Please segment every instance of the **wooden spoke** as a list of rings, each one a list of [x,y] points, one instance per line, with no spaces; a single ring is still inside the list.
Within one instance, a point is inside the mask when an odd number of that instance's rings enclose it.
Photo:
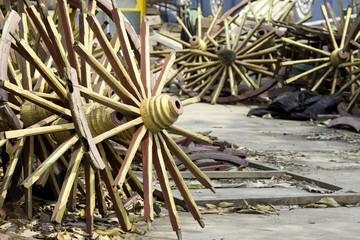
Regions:
[[[0,82],[1,87],[6,90],[14,94],[22,97],[44,108],[52,111],[60,116],[65,117],[63,118],[70,119],[71,117],[71,112],[70,110],[53,103],[44,99],[40,97],[13,84],[8,81],[2,81],[4,82]]]
[[[194,67],[186,69],[187,70],[184,70],[185,73],[192,72],[206,68],[212,67],[217,65],[221,62],[217,61],[213,61],[215,62],[211,62],[209,63],[203,64],[199,66]]]
[[[202,36],[202,15],[201,6],[202,5],[198,4],[197,11],[197,35],[201,40]]]
[[[69,15],[68,16],[69,11],[66,0],[59,0],[58,3],[60,15],[61,24],[64,30],[64,36],[66,44],[66,47],[68,54],[70,64],[73,68],[77,70],[78,76],[80,72],[78,63],[77,54],[76,56],[74,49],[73,51],[74,39],[73,32],[70,24],[70,20]]]
[[[147,98],[151,96],[151,88],[154,84],[151,82],[150,73],[151,75],[149,66],[150,62],[150,58],[149,49],[150,49],[149,44],[149,39],[150,35],[149,31],[149,25],[145,22],[141,24],[141,37],[142,35],[141,42],[141,80],[146,92],[146,94],[143,98]]]
[[[311,90],[314,91],[318,90],[317,89],[328,75],[329,73],[333,71],[333,67],[330,67],[327,71],[318,81],[313,87]]]
[[[176,207],[172,194],[169,181],[168,179],[166,170],[162,153],[161,148],[160,141],[157,135],[154,135],[155,139],[154,150],[152,150],[158,154],[155,154],[153,159],[159,182],[163,191],[163,193],[169,214],[170,221],[173,229],[176,233],[178,237],[178,239],[182,239],[181,234],[181,228],[178,215],[177,212]]]
[[[194,141],[196,141],[207,144],[212,144],[212,140],[208,137],[193,132],[185,129],[179,126],[173,125],[167,129],[173,133],[181,135],[186,137]]]
[[[334,94],[336,89],[337,84],[337,80],[338,76],[337,77],[339,70],[337,67],[335,70],[333,81],[332,83],[331,94]]]
[[[190,39],[192,36],[191,34],[183,22],[182,19],[177,16],[176,17],[177,21],[182,27],[182,28],[188,36]]]
[[[242,34],[243,29],[244,25],[247,15],[245,14],[244,14],[241,19],[239,29],[238,27],[238,32],[234,42],[232,46],[232,47],[233,52],[236,48]],[[256,17],[255,19],[257,19]],[[249,3],[250,5],[250,2]]]
[[[74,46],[74,50],[78,53],[80,57],[84,58],[87,62],[102,78],[114,91],[117,95],[121,97],[125,103],[139,106],[139,101],[123,86],[95,59],[92,55],[90,55],[82,44],[78,42],[76,42]]]
[[[140,112],[138,108],[134,107],[131,105],[126,104],[104,96],[90,90],[90,89],[80,86],[79,87],[79,88],[81,95],[93,100],[94,101],[113,109],[119,112],[128,116],[139,116]]]
[[[159,33],[164,36],[173,40],[183,45],[184,46],[189,48],[191,45],[188,43],[182,40],[171,35],[164,32],[162,32],[160,31]]]
[[[255,26],[250,30],[243,41],[235,48],[235,52],[237,52],[242,49],[242,48],[246,46],[246,44],[247,44],[254,33],[262,23],[263,23],[265,19],[263,18],[258,22],[257,22]]]
[[[220,74],[223,71],[219,71],[202,83],[196,87],[195,86],[194,91],[199,91],[202,87],[202,91],[199,94],[200,97],[204,95],[210,88],[214,83],[217,79],[217,78]],[[225,69],[222,66],[221,70]]]
[[[32,186],[46,170],[54,164],[68,149],[76,143],[78,139],[77,135],[73,135],[67,140],[63,143],[45,160],[30,176],[26,178],[22,184],[25,188],[28,188]]]
[[[219,70],[221,67],[222,66],[218,66],[214,67],[204,73],[202,72],[200,72],[197,74],[192,75],[186,78],[185,77],[185,81],[187,81],[191,80],[195,78],[196,79],[190,82],[190,83],[185,86],[190,87],[192,87],[193,86],[204,79],[211,75],[215,72]]]
[[[34,63],[37,68],[38,71],[42,73],[42,75],[46,80],[48,83],[54,90],[62,100],[65,104],[66,102],[66,91],[60,80],[58,78],[50,69],[48,69],[42,61],[28,44],[25,40],[21,39],[22,40],[17,39],[20,41],[17,41],[17,46],[21,48],[22,50],[26,52],[28,60],[29,59],[31,59],[31,62]]]
[[[116,127],[95,137],[94,136],[94,141],[96,144],[101,142],[113,136],[117,135],[117,134],[127,130],[140,124],[144,122],[143,121],[141,117],[139,117],[135,119],[123,124]]]
[[[134,84],[131,80],[129,75],[127,71],[121,62],[116,53],[113,49],[110,42],[107,40],[105,35],[101,28],[100,23],[99,23],[94,15],[88,15],[87,19],[93,31],[102,47],[103,50],[106,55],[108,60],[121,83],[131,94],[137,96],[137,99],[140,100],[143,98]]]
[[[330,53],[320,49],[309,46],[305,44],[303,44],[299,42],[294,41],[288,38],[281,38],[281,40],[285,42],[299,47],[304,49],[308,49],[308,50],[316,52],[326,56],[330,56]]]
[[[131,228],[131,224],[128,217],[127,213],[120,198],[119,194],[114,192],[113,188],[114,184],[114,180],[112,174],[108,165],[106,164],[104,170],[100,170],[103,179],[110,196],[114,205],[115,212],[120,223],[121,228],[125,231],[129,231]],[[106,155],[103,148],[100,147],[99,150],[101,155],[103,159],[106,159]]]
[[[227,73],[227,68],[225,68],[223,72],[217,87],[216,88],[216,89],[214,93],[213,100],[212,98],[211,104],[215,104],[219,96],[221,89],[222,89],[226,79]]]
[[[113,159],[115,163],[111,165],[115,170],[115,172],[118,172],[120,168],[123,163],[123,160],[118,154],[115,150],[113,146],[108,139],[101,144],[98,144],[99,148],[104,148],[106,153],[107,158],[110,162],[110,165],[112,162]],[[126,179],[139,194],[140,196],[144,197],[144,193],[143,186],[132,171],[130,169],[127,173]]]
[[[135,133],[129,147],[123,163],[115,179],[114,184],[119,186],[120,189],[123,185],[126,179],[126,173],[129,169],[134,157],[137,150],[147,130],[147,129],[143,124]]]
[[[34,137],[32,136],[26,139],[24,150],[24,177],[27,178],[32,172],[33,161],[34,155]],[[33,213],[32,194],[32,187],[31,187],[25,190],[25,211],[27,215],[28,219],[32,219]]]
[[[200,55],[206,57],[212,58],[213,59],[217,59],[217,55],[213,54],[209,52],[204,51],[195,49],[191,49],[191,53],[195,54],[196,55]]]
[[[152,166],[153,162],[153,135],[149,130],[141,143],[141,146],[143,154],[142,158],[143,166],[143,174],[144,196],[144,217],[145,221],[149,223],[154,220],[153,201],[153,175],[152,170],[153,170]],[[150,225],[148,225],[149,227],[149,231],[150,229]]]
[[[95,174],[94,169],[93,169],[89,159],[87,158],[86,157],[84,166],[85,170],[85,174],[86,194],[86,233],[91,234],[93,230],[94,226],[94,219],[95,199]]]
[[[320,69],[327,67],[328,67],[332,64],[327,62],[328,63],[325,63],[317,67],[315,67],[312,69],[297,75],[298,76],[295,76],[286,80],[285,82],[288,83],[290,83],[304,76],[306,76],[306,75],[319,70]]]
[[[224,21],[225,38],[226,42],[226,47],[227,49],[231,49],[230,43],[229,28],[228,22],[226,18]]]
[[[169,73],[175,59],[175,54],[173,53],[169,55],[165,60],[164,66],[153,88],[152,92],[152,96],[155,96],[161,93],[162,90],[165,85],[167,79],[168,73]]]
[[[201,99],[197,96],[191,98],[189,98],[185,100],[182,101],[183,108],[184,107],[190,105],[194,103],[196,103],[200,102]]]
[[[170,152],[169,148],[168,148],[164,139],[160,133],[158,136],[160,141],[162,153],[165,165],[174,181],[175,182],[177,187],[189,209],[195,220],[199,222],[200,226],[203,228],[205,225],[202,219],[201,213],[200,212],[193,198],[180,173]]]
[[[8,139],[18,138],[20,137],[27,136],[31,136],[49,133],[71,130],[75,128],[74,124],[72,123],[66,123],[68,124],[64,124],[49,126],[47,126],[35,128],[28,128],[24,129],[14,130],[5,131],[4,133],[4,137]]]
[[[63,217],[70,194],[72,188],[75,180],[76,178],[76,172],[77,172],[80,165],[80,163],[84,153],[83,149],[79,143],[75,145],[75,150],[72,155],[70,161],[63,185],[62,186],[61,190],[60,195],[54,209],[51,219],[53,221],[60,223]]]
[[[252,81],[247,80],[249,79],[244,76],[247,74],[243,74],[243,73],[233,62],[232,66],[235,71],[240,77],[247,85],[250,88],[256,88],[256,84],[251,80]]]
[[[172,152],[177,158],[177,159],[181,161],[186,167],[197,179],[197,180],[207,188],[208,188],[215,193],[216,191],[214,187],[213,187],[210,179],[202,172],[197,167],[172,139],[169,134],[166,130],[163,130],[162,133],[165,140],[169,148]]]
[[[342,49],[344,47],[345,41],[347,34],[349,26],[349,25],[351,18],[351,10],[352,10],[351,8],[347,8],[347,12],[346,17],[345,25],[341,25],[344,26],[342,34],[341,42],[339,48]],[[343,17],[341,20],[343,21]],[[341,10],[340,12],[342,12]]]
[[[252,58],[260,57],[264,55],[265,54],[271,53],[277,51],[277,49],[281,46],[279,45],[274,45],[276,46],[259,51],[252,53],[248,53],[245,55],[241,55],[237,57],[237,59]]]
[[[266,44],[274,38],[275,32],[273,29],[272,31],[267,34],[264,36],[258,39],[252,43],[238,51],[238,55],[242,54],[246,55],[250,53],[254,53],[255,51],[260,50]]]
[[[335,50],[338,49],[338,46],[335,38],[333,29],[328,18],[328,15],[327,14],[325,5],[321,5],[321,9],[323,14],[326,25],[332,41],[333,47],[334,45]]]
[[[335,29],[339,32],[341,33],[343,30],[339,23],[333,10],[329,2],[327,2],[326,1],[325,6],[330,15],[332,19],[334,24],[335,24]],[[338,9],[341,11],[342,11],[342,9]],[[343,24],[342,26],[344,26]]]
[[[321,62],[329,61],[330,59],[329,57],[326,57],[322,58],[307,59],[301,60],[287,61],[281,62],[282,67],[283,66],[286,66],[300,64],[308,63]]]
[[[144,88],[141,82],[140,76],[133,55],[126,29],[123,17],[121,11],[115,8],[112,12],[113,19],[115,24],[120,41],[125,61],[127,65],[127,69],[129,73],[130,77],[138,89],[141,93],[142,96],[146,96]]]
[[[234,75],[232,67],[229,66],[228,68],[230,83],[231,95],[233,96],[237,96],[237,85],[235,83]]]
[[[219,6],[218,10],[217,12],[213,18],[213,19],[207,31],[205,36],[204,41],[206,40],[207,36],[210,36],[213,31],[214,27],[216,23],[216,22],[220,16],[220,13],[221,15],[223,9],[222,6]],[[234,18],[235,20],[235,17]]]

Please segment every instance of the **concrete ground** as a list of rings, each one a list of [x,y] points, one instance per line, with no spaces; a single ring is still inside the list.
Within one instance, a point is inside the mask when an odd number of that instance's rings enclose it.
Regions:
[[[292,121],[273,119],[250,118],[246,116],[249,109],[256,106],[237,104],[239,105],[213,105],[202,103],[198,103],[186,107],[176,124],[193,131],[212,131],[211,135],[235,144],[245,149],[248,153],[247,160],[260,162],[277,168],[286,170],[342,187],[344,192],[360,192],[360,135],[348,130],[327,128],[319,122],[303,121]],[[360,239],[360,208],[356,207],[324,208],[326,209],[304,208],[297,206],[278,207],[277,215],[254,215],[234,213],[228,214],[203,214],[206,227],[203,229],[194,221],[189,213],[179,213],[181,222],[183,239],[226,240],[251,239]],[[139,236],[139,239],[177,239],[176,234],[172,231],[168,216],[163,216],[155,219],[152,225],[152,231],[147,232],[145,236]],[[137,227],[146,230],[145,224]]]

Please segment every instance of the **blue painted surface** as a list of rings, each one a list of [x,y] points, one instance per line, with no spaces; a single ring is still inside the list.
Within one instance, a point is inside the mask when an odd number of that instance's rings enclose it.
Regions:
[[[321,5],[324,4],[324,1],[319,0],[315,0],[314,5],[312,16],[312,18],[308,21],[313,21],[322,20],[324,19],[322,13],[321,9]],[[339,11],[338,7],[337,0],[328,0],[328,1],[333,9],[336,16],[339,16]],[[342,3],[343,8],[346,9],[350,1],[347,0],[343,0]]]

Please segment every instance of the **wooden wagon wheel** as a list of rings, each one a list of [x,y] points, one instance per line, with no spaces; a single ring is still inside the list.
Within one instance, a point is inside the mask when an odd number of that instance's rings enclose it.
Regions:
[[[118,190],[122,190],[129,195],[131,190],[137,191],[144,199],[144,209],[145,219],[149,224],[153,220],[152,175],[154,165],[164,195],[173,229],[181,240],[181,228],[166,172],[170,173],[195,219],[204,227],[201,215],[180,174],[174,163],[173,155],[191,171],[203,185],[215,192],[211,182],[173,141],[169,132],[176,133],[201,142],[212,142],[209,138],[174,125],[185,106],[199,99],[191,99],[181,102],[178,97],[161,94],[170,68],[174,61],[174,55],[169,55],[156,82],[152,78],[150,69],[148,45],[149,29],[146,23],[141,24],[141,41],[139,41],[125,21],[120,10],[107,1],[90,1],[89,5],[79,4],[80,8],[79,28],[74,28],[74,14],[69,13],[67,2],[62,0],[58,2],[58,17],[51,18],[42,7],[28,6],[20,17],[14,10],[8,16],[4,22],[11,25],[12,20],[10,16],[15,16],[22,23],[19,28],[10,35],[2,36],[11,39],[4,44],[8,49],[11,43],[10,58],[2,56],[7,61],[11,76],[1,75],[0,84],[9,96],[8,103],[23,122],[24,128],[17,130],[10,130],[3,132],[2,145],[12,139],[17,141],[11,166],[6,173],[0,191],[0,206],[2,206],[6,195],[13,170],[19,162],[19,156],[24,154],[25,178],[22,185],[26,190],[26,210],[30,218],[32,213],[32,185],[50,181],[58,198],[51,220],[60,223],[67,206],[74,207],[77,188],[86,196],[87,233],[93,230],[93,213],[96,201],[100,212],[106,212],[100,185],[104,181],[112,201],[122,229],[126,231],[131,230],[131,224],[122,203]],[[109,42],[94,14],[96,3],[105,8],[115,23],[117,31]],[[131,173],[130,166],[135,156],[142,158],[143,171],[143,184]],[[65,179],[61,187],[53,180],[52,166],[58,162],[66,171]],[[124,160],[119,157],[110,141],[119,142],[129,147]],[[78,178],[80,163],[84,164],[85,176],[85,186]],[[102,51],[98,52],[92,45],[94,37],[100,43]],[[41,161],[34,171],[32,167],[35,159]],[[64,35],[64,45],[59,37],[61,29]],[[13,61],[18,58],[24,59],[21,63]],[[23,67],[25,71],[17,71],[16,67]],[[25,27],[30,22],[35,26]],[[62,29],[56,27],[57,20]],[[118,56],[121,47],[122,57]],[[15,114],[14,119],[19,120]]]
[[[226,89],[230,89],[227,99],[234,101],[238,100],[238,86],[241,81],[245,82],[248,89],[259,89],[262,76],[267,76],[274,77],[275,73],[277,69],[276,64],[278,61],[276,55],[277,50],[281,45],[271,44],[275,37],[280,31],[273,31],[263,25],[264,19],[260,20],[253,25],[247,27],[245,14],[241,19],[240,23],[236,22],[240,13],[227,17],[222,20],[222,26],[216,25],[222,10],[220,7],[210,26],[206,33],[202,36],[201,29],[201,21],[198,21],[197,30],[197,34],[193,36],[180,18],[176,18],[185,31],[190,39],[188,43],[163,33],[162,34],[175,40],[183,45],[184,49],[175,51],[178,57],[175,62],[179,65],[175,73],[169,80],[180,72],[184,72],[182,88],[186,91],[196,92],[199,97],[214,104],[218,101],[223,102],[221,94]],[[166,54],[170,51],[156,51],[152,54]],[[201,19],[201,9],[199,4],[198,11],[198,19]],[[230,25],[236,26],[236,30],[230,29]],[[155,72],[161,70],[161,67],[153,70]],[[236,35],[230,33],[238,31]],[[213,29],[217,29],[215,33]]]
[[[294,66],[298,64],[313,64],[312,68],[289,78],[284,82],[288,84],[307,76],[311,78],[310,87],[312,91],[317,91],[327,80],[331,82],[330,93],[335,93],[340,94],[355,85],[358,86],[359,77],[354,75],[359,72],[358,68],[359,64],[359,45],[357,42],[360,36],[359,32],[360,26],[360,20],[358,15],[353,22],[351,18],[352,9],[347,7],[346,15],[343,14],[341,5],[339,5],[340,21],[336,19],[335,15],[329,3],[321,6],[325,22],[324,26],[330,40],[329,44],[317,44],[313,46],[286,37],[282,38],[285,43],[303,52],[307,51],[311,53],[311,57],[307,59],[302,59],[290,61],[285,61],[280,64],[283,66]],[[356,96],[360,94],[360,90],[353,93],[352,101],[349,106],[349,110],[355,104]],[[328,14],[333,19],[334,25],[331,24]]]

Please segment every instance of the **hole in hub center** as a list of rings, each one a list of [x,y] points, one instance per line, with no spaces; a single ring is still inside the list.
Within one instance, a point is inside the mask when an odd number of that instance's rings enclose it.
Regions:
[[[181,103],[177,100],[176,99],[175,104],[176,108],[179,109],[181,108]]]
[[[115,115],[117,120],[121,121],[123,118],[124,117],[122,113],[118,112],[117,111]]]

